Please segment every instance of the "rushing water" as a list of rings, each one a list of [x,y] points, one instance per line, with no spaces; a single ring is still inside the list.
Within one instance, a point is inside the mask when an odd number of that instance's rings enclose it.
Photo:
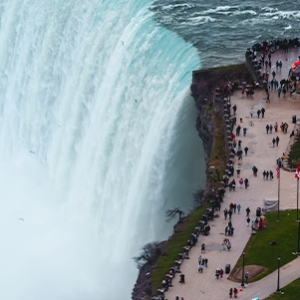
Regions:
[[[80,299],[128,299],[138,272],[132,259],[145,243],[166,238],[172,231],[172,223],[165,222],[165,211],[178,205],[187,212],[192,206],[192,193],[204,184],[203,148],[194,128],[196,114],[193,102],[189,95],[189,85],[191,81],[191,70],[199,68],[200,64],[196,49],[176,34],[157,24],[149,7],[150,1],[92,0],[0,0],[0,9],[0,234],[2,243],[0,259],[0,299]]]
[[[245,49],[254,43],[264,40],[291,38],[299,37],[300,21],[299,0],[295,1],[274,1],[262,0],[246,1],[234,0],[216,1],[190,0],[186,1],[162,0],[155,0],[151,6],[151,10],[155,13],[156,20],[158,25],[162,25],[182,36],[187,41],[193,44],[198,50],[201,61],[201,68],[207,68],[244,62],[244,57]]]

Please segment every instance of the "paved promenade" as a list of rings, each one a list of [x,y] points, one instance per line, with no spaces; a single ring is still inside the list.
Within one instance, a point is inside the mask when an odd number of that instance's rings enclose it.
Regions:
[[[241,99],[241,91],[236,91],[231,98],[232,107],[235,103],[237,107],[236,117],[238,125],[240,118],[244,120],[243,124],[248,130],[246,136],[236,137],[242,139],[242,150],[247,145],[249,149],[248,156],[243,155],[242,161],[234,160],[234,178],[237,184],[235,192],[229,192],[228,187],[221,208],[220,217],[209,222],[211,228],[209,237],[200,235],[197,245],[190,250],[190,259],[183,262],[181,269],[186,278],[186,284],[180,284],[178,274],[173,282],[174,286],[166,294],[166,299],[175,300],[177,296],[182,297],[186,300],[227,299],[230,288],[239,288],[240,284],[227,280],[228,275],[224,274],[224,280],[216,280],[215,275],[215,269],[221,268],[225,271],[225,265],[229,263],[233,267],[241,254],[251,234],[251,228],[246,226],[246,214],[245,209],[249,206],[251,211],[250,216],[251,221],[255,219],[255,212],[257,207],[263,207],[263,197],[278,197],[278,182],[276,178],[276,161],[286,150],[294,124],[292,124],[292,115],[296,114],[300,119],[300,102],[289,101],[289,92],[286,98],[278,98],[277,91],[270,91],[270,103],[266,103],[265,90],[256,90],[253,99]],[[277,271],[259,281],[249,284],[243,291],[238,294],[238,299],[250,299],[257,297],[261,300],[275,291],[277,282]],[[281,169],[281,191],[280,206],[281,210],[296,208],[296,181],[294,172],[288,172]],[[233,237],[229,237],[232,247],[230,252],[221,250],[221,243],[224,238],[224,229],[228,222],[224,220],[223,211],[232,202],[241,205],[241,214],[232,214],[232,224],[235,229]],[[282,287],[300,276],[300,257],[291,263],[281,268],[280,279],[280,286]],[[208,268],[204,268],[203,273],[198,273],[198,257],[201,253],[200,249],[201,243],[205,243],[207,250],[201,257],[208,257]],[[287,134],[283,134],[280,130],[276,133],[274,128],[272,134],[266,134],[266,124],[274,125],[276,121],[280,127],[281,122],[287,122],[289,126]],[[250,109],[259,104],[263,104],[266,110],[264,118],[250,117]],[[236,175],[236,170],[240,161],[241,174],[240,177],[249,179],[249,189],[240,189]],[[272,170],[274,174],[274,180],[263,181],[262,171]],[[272,147],[272,138],[278,136],[280,140],[278,147]],[[254,164],[258,169],[258,176],[254,177],[251,169]],[[277,81],[280,76],[276,76]],[[249,125],[252,121],[253,126]]]

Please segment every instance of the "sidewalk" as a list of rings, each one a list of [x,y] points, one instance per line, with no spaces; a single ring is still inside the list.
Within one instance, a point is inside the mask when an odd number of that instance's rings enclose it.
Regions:
[[[186,300],[195,300],[201,298],[201,300],[223,299],[228,297],[229,289],[235,287],[239,289],[240,284],[227,280],[228,275],[224,274],[224,280],[216,280],[215,275],[215,269],[222,268],[225,272],[225,265],[229,263],[233,269],[251,234],[251,228],[246,226],[246,214],[245,209],[249,206],[251,211],[250,216],[251,221],[255,219],[255,212],[257,207],[263,207],[263,197],[278,197],[278,182],[276,178],[276,161],[286,150],[290,134],[294,127],[291,116],[300,112],[300,103],[290,101],[286,98],[278,98],[276,90],[270,92],[270,104],[266,102],[266,96],[264,90],[256,90],[253,99],[241,99],[241,91],[236,91],[231,98],[231,104],[237,106],[237,125],[241,117],[244,119],[243,126],[249,128],[245,137],[241,136],[236,138],[242,140],[242,150],[247,145],[249,149],[247,157],[243,155],[240,178],[249,178],[249,189],[240,189],[235,170],[234,178],[237,183],[235,192],[229,192],[227,188],[224,200],[221,207],[220,217],[209,222],[211,229],[209,237],[200,235],[196,246],[192,248],[189,255],[190,259],[183,262],[181,269],[186,279],[186,284],[180,284],[178,274],[173,283],[174,286],[166,293],[166,299],[175,300],[177,296],[182,297]],[[251,299],[258,296],[260,300],[276,291],[277,285],[277,270],[265,278],[257,282],[249,284],[244,290],[238,294],[238,299]],[[280,200],[280,210],[296,209],[296,181],[294,172],[288,172],[281,169]],[[233,237],[229,237],[232,247],[229,252],[221,250],[221,243],[224,238],[224,229],[228,222],[224,220],[223,211],[232,202],[241,205],[241,214],[232,214],[232,224],[235,229]],[[282,287],[300,276],[299,270],[300,264],[300,258],[281,268],[280,277],[280,286]],[[281,122],[287,122],[289,126],[287,134],[283,134],[280,130],[276,133],[266,134],[266,124],[274,125],[276,121],[280,127]],[[209,250],[201,256],[208,258],[208,268],[205,268],[203,273],[198,273],[198,257],[201,253],[200,247],[203,242]],[[266,107],[265,118],[250,117],[250,109],[260,103]],[[274,174],[274,180],[264,181],[261,173],[265,170],[272,170]],[[272,147],[272,139],[278,135],[280,139],[278,147]],[[251,169],[254,164],[258,169],[258,176],[254,177]],[[234,169],[238,168],[238,161],[235,157]],[[254,126],[250,127],[250,120]],[[286,62],[286,67],[290,61]],[[281,78],[276,76],[277,80]]]

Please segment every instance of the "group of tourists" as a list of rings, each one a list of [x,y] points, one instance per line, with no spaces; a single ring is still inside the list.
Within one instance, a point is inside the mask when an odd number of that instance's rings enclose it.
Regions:
[[[198,258],[198,272],[203,273],[204,265],[207,269],[208,264],[208,260],[207,257],[203,258],[202,258],[201,254]]]
[[[223,251],[226,250],[227,247],[228,252],[231,248],[231,244],[229,240],[230,239],[224,239],[222,243],[222,247]]]
[[[273,173],[270,169],[270,171],[265,171],[264,169],[263,174],[263,178],[264,180],[268,180],[268,179],[270,175],[270,180],[274,179],[273,178]]]

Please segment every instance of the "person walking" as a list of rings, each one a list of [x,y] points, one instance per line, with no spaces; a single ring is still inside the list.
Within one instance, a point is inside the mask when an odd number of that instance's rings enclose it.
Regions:
[[[269,175],[269,171],[267,171],[266,174],[266,179],[268,180]]]
[[[267,94],[267,98],[266,103],[270,103],[269,94],[268,92]]]
[[[265,180],[266,175],[266,171],[264,169],[263,174],[263,180]]]
[[[247,227],[249,227],[250,222],[250,218],[248,216],[247,218]]]
[[[278,89],[278,96],[280,99],[281,88],[280,86]]]
[[[231,288],[230,287],[229,296],[231,299],[233,294],[233,289]]]
[[[199,265],[201,265],[202,260],[202,256],[200,255],[199,254],[198,261]]]
[[[269,128],[269,125],[267,123],[266,127],[266,131],[268,135]]]
[[[226,221],[227,217],[228,212],[226,208],[225,207],[224,214],[225,219]]]
[[[233,291],[234,294],[234,298],[237,298],[238,291],[235,287]]]
[[[273,146],[274,147],[276,141],[274,137],[272,140]]]
[[[250,113],[251,119],[254,113],[253,108],[251,108]]]
[[[261,110],[262,115],[262,119],[263,117],[264,119],[265,109],[263,106]]]
[[[239,124],[236,129],[236,136],[239,136],[241,127]]]
[[[235,105],[232,107],[234,116],[236,115],[237,106]]]
[[[228,212],[229,218],[229,220],[231,220],[232,212],[231,208]]]
[[[231,245],[229,241],[230,240],[227,240],[226,245],[228,252],[231,248]]]
[[[237,172],[237,178],[239,178],[240,172],[241,170],[239,166],[236,170]]]
[[[285,98],[286,92],[286,88],[284,86],[282,90],[283,96],[283,98]]]
[[[238,211],[238,215],[240,213],[241,205],[239,203],[237,207]]]
[[[274,179],[273,178],[273,173],[270,169],[270,180]]]
[[[250,209],[248,206],[246,209],[247,217],[249,217]]]
[[[226,242],[224,241],[223,240],[222,244],[223,252],[226,248]],[[228,227],[227,226],[227,228],[228,228]]]
[[[243,131],[243,136],[246,136],[246,131],[247,133],[248,128],[245,128],[244,126]]]
[[[277,135],[276,140],[276,145],[278,146],[279,141],[279,137]]]
[[[279,131],[278,130],[278,123],[276,122],[274,126],[275,132]]]
[[[200,273],[204,273],[203,272],[204,267],[203,262],[202,262],[199,267],[200,269]]]
[[[245,156],[247,156],[247,154],[248,150],[249,150],[247,146],[244,148]]]
[[[239,150],[238,153],[238,160],[242,160],[242,150]]]
[[[258,171],[257,167],[254,165],[252,168],[253,174],[256,178],[257,177],[257,173]]]
[[[204,260],[205,267],[207,268],[208,266],[208,261],[207,256]]]
[[[245,185],[245,189],[247,189],[249,185],[248,177],[247,179],[246,177],[244,181]]]
[[[257,113],[258,117],[259,119],[259,117],[261,113],[262,112],[258,109]]]
[[[223,273],[224,273],[222,268],[221,267],[220,274],[220,279],[223,279]]]
[[[246,89],[242,88],[242,100],[244,98],[245,90]]]
[[[244,188],[243,187],[243,184],[244,182],[242,178],[239,180],[240,185],[240,189]]]
[[[272,131],[273,127],[271,123],[269,127],[270,133],[271,135],[272,133]]]
[[[237,207],[235,203],[233,206],[234,215],[236,212],[236,207]]]
[[[284,133],[286,134],[287,133],[288,125],[286,122],[284,125]]]

